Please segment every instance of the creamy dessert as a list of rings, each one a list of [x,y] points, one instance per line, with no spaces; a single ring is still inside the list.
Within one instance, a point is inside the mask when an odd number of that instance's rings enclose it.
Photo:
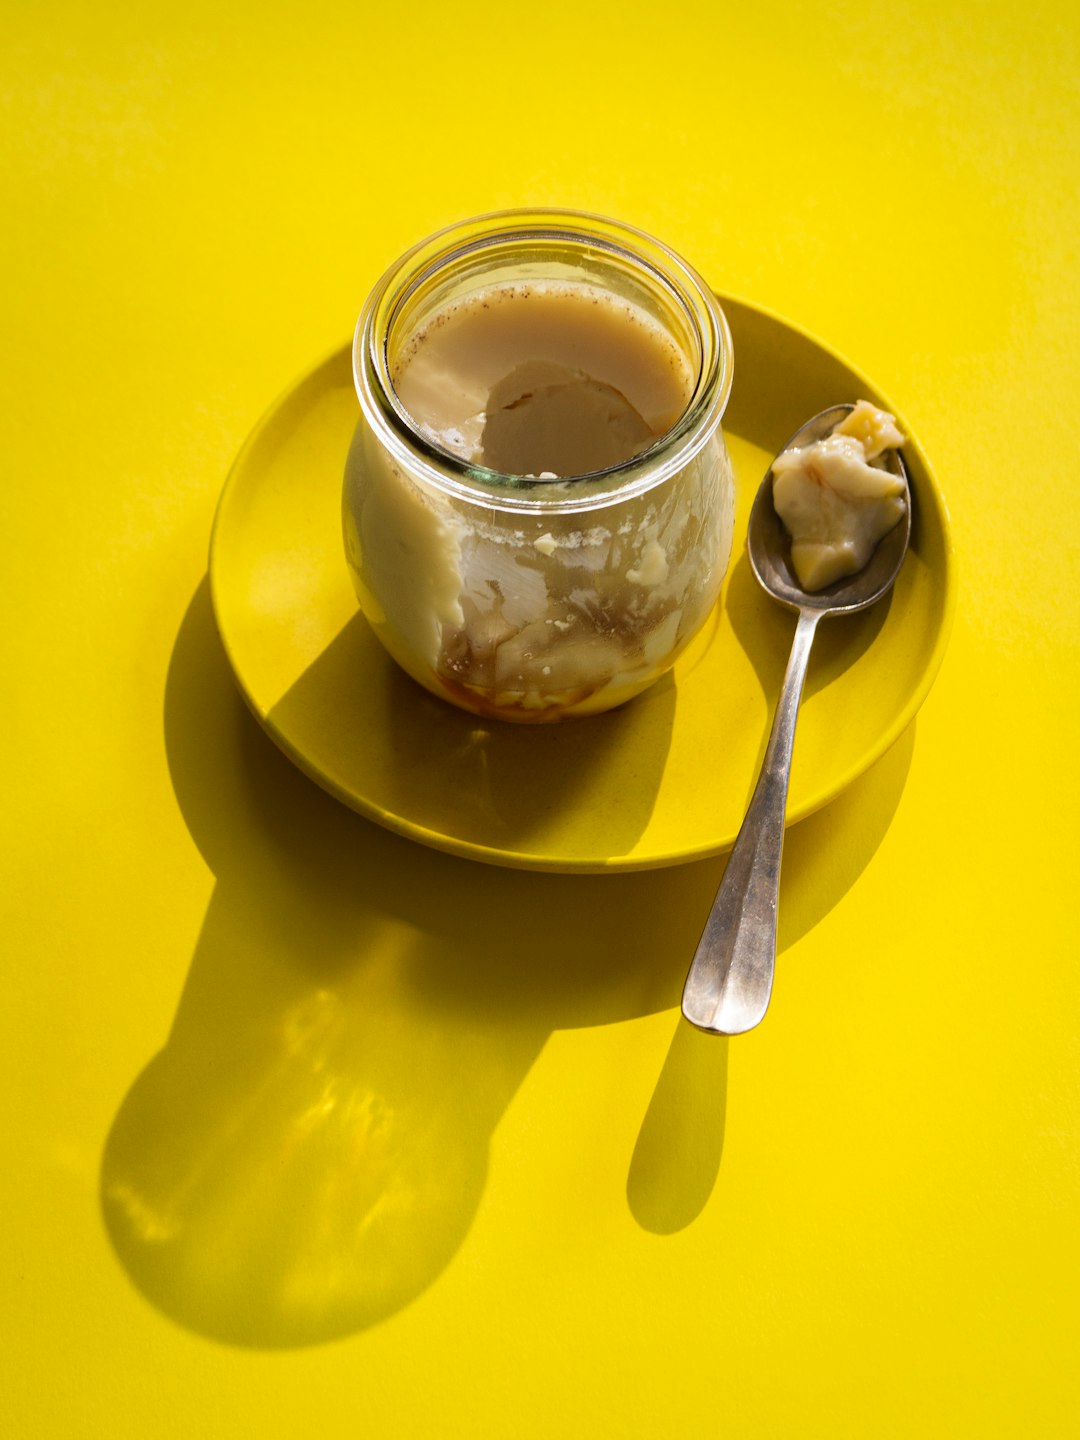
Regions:
[[[394,389],[421,432],[460,458],[506,474],[524,477],[573,477],[614,466],[635,456],[670,429],[686,406],[694,380],[688,359],[656,320],[628,301],[590,285],[533,281],[478,290],[440,311],[412,337],[390,366]]]
[[[884,453],[899,448],[905,441],[892,416],[861,399],[826,437],[807,446],[788,448],[773,463],[773,507],[791,537],[791,563],[801,587],[808,592],[817,591],[864,568],[879,542],[902,519],[906,505],[904,481],[885,466]]]
[[[419,436],[460,463],[460,480],[445,486],[361,422],[346,464],[344,500],[346,551],[362,608],[385,646],[403,667],[430,690],[479,713],[528,722],[606,710],[640,692],[668,668],[716,603],[731,550],[734,488],[717,414],[681,457],[658,456],[655,476],[643,471],[626,490],[620,469],[666,436],[686,410],[698,379],[696,360],[661,320],[624,296],[576,279],[540,277],[476,287],[449,300],[387,350],[388,373],[396,397]]]

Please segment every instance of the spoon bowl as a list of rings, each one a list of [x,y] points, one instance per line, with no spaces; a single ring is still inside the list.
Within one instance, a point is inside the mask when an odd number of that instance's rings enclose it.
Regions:
[[[746,1032],[761,1021],[770,1002],[775,965],[777,909],[785,814],[796,721],[815,630],[821,618],[857,613],[875,603],[890,591],[906,556],[911,534],[912,500],[907,471],[898,450],[887,450],[884,457],[890,471],[904,482],[903,517],[880,541],[864,568],[816,592],[803,589],[791,566],[789,537],[773,505],[773,466],[767,470],[752,508],[748,532],[748,556],[757,580],[771,597],[798,614],[798,623],[761,773],[687,978],[682,1001],[683,1016],[700,1029],[728,1035]],[[806,446],[827,436],[854,406],[842,403],[819,413],[798,430],[783,449]]]
[[[867,564],[859,571],[817,592],[807,592],[800,585],[790,564],[790,546],[786,531],[775,510],[772,497],[773,470],[770,465],[755,498],[748,527],[748,552],[752,569],[760,584],[772,597],[792,610],[813,609],[824,615],[853,614],[873,604],[891,588],[908,550],[911,527],[911,490],[906,468],[898,450],[888,450],[883,457],[891,473],[902,479],[905,489],[904,517],[880,541]],[[854,406],[845,403],[820,412],[791,437],[784,449],[807,446],[827,436]]]

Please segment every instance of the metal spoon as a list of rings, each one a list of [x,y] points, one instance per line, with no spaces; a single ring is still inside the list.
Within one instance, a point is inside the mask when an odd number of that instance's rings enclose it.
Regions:
[[[897,450],[886,451],[888,467],[905,481],[905,516],[880,542],[865,568],[815,594],[802,590],[790,566],[788,540],[772,502],[772,465],[766,473],[751,512],[748,536],[749,561],[759,582],[771,596],[800,616],[760,776],[687,977],[682,1002],[682,1013],[691,1023],[710,1032],[728,1035],[743,1033],[760,1023],[769,1005],[775,964],[777,907],[786,804],[796,721],[810,652],[818,621],[827,616],[851,614],[869,607],[889,591],[906,556],[911,530],[911,495],[907,472]],[[854,406],[838,404],[808,421],[784,447],[808,445],[828,434]]]

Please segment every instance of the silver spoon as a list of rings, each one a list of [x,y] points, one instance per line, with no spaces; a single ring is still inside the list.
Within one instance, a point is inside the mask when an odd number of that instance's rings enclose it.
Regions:
[[[760,776],[687,977],[682,1000],[682,1013],[693,1025],[716,1034],[740,1034],[759,1024],[769,1006],[775,964],[777,907],[786,804],[796,722],[810,651],[818,622],[825,616],[852,614],[869,607],[889,591],[906,556],[911,530],[911,493],[906,469],[897,450],[886,451],[888,467],[905,481],[905,516],[880,542],[864,569],[814,594],[802,590],[790,566],[788,540],[772,503],[772,466],[766,473],[752,509],[748,535],[749,560],[759,582],[772,597],[799,614],[798,623]],[[808,445],[828,434],[853,406],[838,404],[809,420],[784,447]]]

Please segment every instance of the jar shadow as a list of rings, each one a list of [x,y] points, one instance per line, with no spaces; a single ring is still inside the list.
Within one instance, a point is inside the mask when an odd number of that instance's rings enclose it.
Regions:
[[[165,696],[165,740],[172,784],[189,829],[216,881],[168,1039],[133,1083],[116,1117],[101,1160],[101,1205],[113,1247],[138,1290],[161,1311],[194,1332],[240,1347],[285,1348],[320,1343],[365,1329],[395,1314],[435,1281],[467,1234],[484,1188],[491,1135],[553,1028],[610,1023],[668,1004],[673,978],[663,963],[658,919],[672,900],[685,918],[675,943],[688,944],[704,876],[698,866],[670,875],[579,877],[493,869],[410,843],[362,819],[306,779],[271,742],[244,707],[221,647],[204,583],[188,610],[174,647]]]
[[[398,1313],[435,1282],[467,1236],[485,1188],[492,1135],[553,1029],[616,1023],[674,1007],[723,864],[713,861],[633,875],[571,876],[493,869],[412,844],[372,825],[311,784],[269,740],[243,706],[218,640],[204,583],[188,610],[174,647],[165,696],[165,739],[171,779],[186,822],[216,881],[170,1032],[124,1097],[104,1148],[99,1182],[103,1217],[117,1256],[144,1298],[180,1325],[224,1344],[267,1349],[309,1346],[357,1333]],[[666,1069],[634,1156],[631,1208],[651,1228],[670,1231],[699,1211],[715,1182],[722,1142],[713,1050],[693,1057],[689,1037]],[[849,873],[819,865],[813,846],[792,845],[796,868],[805,871],[784,940],[836,902]],[[696,1140],[682,1170],[659,1141],[665,1118],[683,1107]]]
[[[371,812],[406,818],[419,834],[450,838],[471,847],[543,856],[550,836],[558,837],[571,815],[575,840],[584,852],[612,855],[629,854],[649,822],[670,744],[676,693],[670,673],[630,704],[599,715],[552,724],[524,725],[479,717],[437,698],[411,679],[388,656],[362,615],[357,613],[270,711],[270,729],[287,736],[300,753],[326,756],[320,774],[347,794],[358,790],[340,771],[369,735],[393,737],[382,749],[380,766],[364,763],[362,787]],[[633,787],[613,787],[608,773],[628,749],[638,760]]]

